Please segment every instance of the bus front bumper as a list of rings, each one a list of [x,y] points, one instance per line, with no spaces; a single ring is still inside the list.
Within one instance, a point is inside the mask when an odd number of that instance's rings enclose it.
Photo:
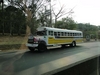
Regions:
[[[38,47],[38,44],[31,44],[27,43],[26,45],[27,47],[31,47],[35,48]]]

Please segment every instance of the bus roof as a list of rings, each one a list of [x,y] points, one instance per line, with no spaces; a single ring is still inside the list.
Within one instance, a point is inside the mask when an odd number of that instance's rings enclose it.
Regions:
[[[82,31],[74,30],[62,29],[58,28],[46,27],[40,27],[36,30],[40,31],[45,29],[49,31],[53,31],[62,32],[73,32],[80,33],[78,32],[82,33]]]

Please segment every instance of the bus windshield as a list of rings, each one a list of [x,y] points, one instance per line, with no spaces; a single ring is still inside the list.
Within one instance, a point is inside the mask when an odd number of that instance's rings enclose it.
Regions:
[[[37,31],[37,35],[42,36],[46,35],[46,31]]]

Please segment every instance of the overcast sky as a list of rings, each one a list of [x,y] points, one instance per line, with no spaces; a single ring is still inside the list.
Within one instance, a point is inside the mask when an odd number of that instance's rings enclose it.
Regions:
[[[76,7],[73,9],[74,13],[73,16],[72,14],[73,19],[79,23],[89,23],[95,25],[100,25],[100,0],[56,0],[56,4],[58,8],[59,7],[63,5],[64,5],[66,9],[70,9],[74,7]]]

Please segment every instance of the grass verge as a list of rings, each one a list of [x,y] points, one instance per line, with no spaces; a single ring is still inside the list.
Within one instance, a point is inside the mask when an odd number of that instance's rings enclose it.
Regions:
[[[20,49],[18,50],[23,49],[27,49],[26,45],[27,41],[27,37],[19,36],[0,36],[0,50],[7,50],[18,49],[16,50]]]

